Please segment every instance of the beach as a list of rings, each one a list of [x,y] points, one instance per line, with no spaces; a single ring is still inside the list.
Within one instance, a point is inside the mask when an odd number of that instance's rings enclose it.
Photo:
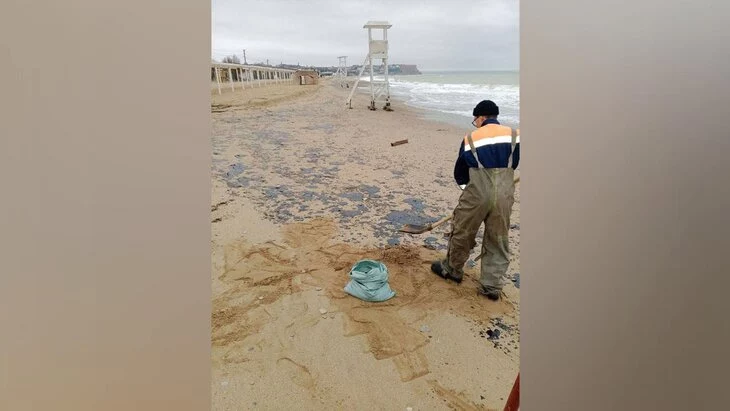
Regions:
[[[397,232],[404,223],[425,224],[451,214],[461,191],[451,177],[460,141],[471,127],[469,118],[463,124],[429,121],[427,112],[394,99],[391,112],[367,110],[369,95],[355,92],[352,110],[344,105],[350,90],[331,79],[323,79],[315,86],[282,84],[212,93],[212,171],[212,406],[213,410],[272,409],[412,410],[457,409],[502,409],[519,370],[519,184],[516,191],[510,239],[513,255],[504,299],[494,303],[476,293],[479,262],[468,261],[463,284],[447,282],[430,272],[430,262],[445,255],[449,224],[417,236]],[[383,303],[366,303],[343,292],[352,264],[367,257],[385,263],[395,297]],[[480,253],[482,231],[471,257]],[[391,147],[392,142],[408,139],[408,143]]]

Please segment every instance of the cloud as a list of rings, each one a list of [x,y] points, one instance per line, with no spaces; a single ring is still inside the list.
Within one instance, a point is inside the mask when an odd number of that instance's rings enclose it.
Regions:
[[[348,64],[361,64],[367,53],[367,30],[361,27],[369,20],[388,20],[393,26],[388,32],[390,63],[416,64],[423,69],[507,70],[519,68],[519,2],[515,0],[491,0],[475,1],[455,0],[436,2],[409,0],[372,1],[350,0],[261,0],[257,2],[246,0],[213,0],[212,28],[212,54],[216,60],[231,54],[241,56],[244,48],[249,63],[269,61],[273,64],[283,63],[324,66],[334,66],[338,64],[337,56],[348,55]]]

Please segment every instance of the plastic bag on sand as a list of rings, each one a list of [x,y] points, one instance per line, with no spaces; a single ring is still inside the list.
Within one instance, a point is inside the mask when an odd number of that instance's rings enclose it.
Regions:
[[[362,260],[354,264],[349,274],[351,281],[345,286],[344,291],[353,296],[362,300],[372,302],[380,302],[385,301],[395,296],[395,292],[390,287],[388,283],[388,272],[386,266],[380,262],[372,260]]]

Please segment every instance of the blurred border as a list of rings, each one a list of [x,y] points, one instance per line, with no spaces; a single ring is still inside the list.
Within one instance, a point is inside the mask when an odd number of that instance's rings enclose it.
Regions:
[[[723,382],[727,381],[729,336],[727,298],[729,266],[726,236],[729,226],[730,194],[726,180],[730,176],[728,116],[730,105],[730,58],[728,52],[730,3],[723,1],[694,2],[636,1],[522,0],[521,5],[521,130],[524,140],[521,195],[521,279],[521,407],[526,410],[698,410],[725,409],[730,400]]]
[[[211,5],[209,1],[26,1],[8,0],[0,4],[0,102],[0,176],[2,180],[0,266],[1,365],[0,404],[1,410],[204,410],[210,408],[210,162],[210,95],[209,84]]]

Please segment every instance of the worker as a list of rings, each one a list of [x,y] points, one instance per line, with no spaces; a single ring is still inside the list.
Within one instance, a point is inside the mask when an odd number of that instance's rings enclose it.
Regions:
[[[493,101],[485,100],[478,103],[473,110],[473,125],[477,129],[465,136],[461,144],[454,171],[454,177],[462,192],[453,214],[452,226],[446,258],[432,263],[431,270],[442,278],[459,283],[463,280],[463,267],[476,243],[476,235],[483,222],[485,227],[481,253],[475,260],[481,259],[481,268],[479,293],[494,301],[501,297],[510,261],[509,234],[511,210],[514,202],[514,170],[519,166],[519,131],[502,125],[498,122],[499,108]]]

